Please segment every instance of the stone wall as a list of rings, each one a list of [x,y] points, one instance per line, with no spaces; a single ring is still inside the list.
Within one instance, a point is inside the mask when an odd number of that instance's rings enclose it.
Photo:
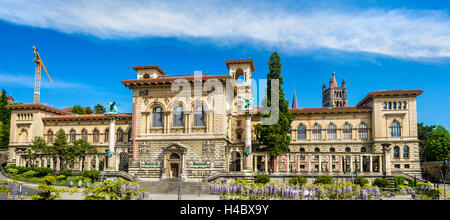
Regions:
[[[442,169],[443,162],[441,161],[437,162],[426,162],[421,164],[421,166],[423,170],[423,178],[432,182],[436,182],[440,180],[441,178],[440,170]],[[450,182],[450,171],[447,171],[446,180],[448,182]],[[447,170],[450,170],[450,165],[447,165]]]

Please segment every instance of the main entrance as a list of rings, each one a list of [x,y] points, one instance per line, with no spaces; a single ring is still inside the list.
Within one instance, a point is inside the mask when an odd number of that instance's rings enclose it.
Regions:
[[[169,174],[169,178],[177,178],[179,177],[179,173],[180,157],[177,153],[172,153],[168,162],[169,162],[170,166]]]
[[[180,178],[183,174],[183,168],[184,164],[183,163],[184,159],[183,158],[187,150],[187,148],[178,143],[174,143],[165,148],[163,148],[164,156],[164,176],[167,178]]]

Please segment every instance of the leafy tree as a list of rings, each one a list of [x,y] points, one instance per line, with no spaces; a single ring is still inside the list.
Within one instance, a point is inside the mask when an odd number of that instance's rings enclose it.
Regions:
[[[0,139],[0,149],[2,149],[6,148],[9,144],[10,128],[11,110],[7,109],[6,107],[8,104],[8,99],[6,95],[6,91],[3,89],[1,93],[0,100],[0,121],[2,125],[0,127],[0,134],[1,132]]]
[[[442,126],[440,125],[436,127],[438,128],[433,129],[429,135],[424,142],[423,154],[426,161],[441,161],[446,160],[450,158],[450,135],[448,130],[447,130]]]
[[[375,186],[382,187],[386,187],[390,185],[391,183],[388,179],[384,178],[376,178],[374,181],[373,185]]]
[[[265,184],[269,182],[270,182],[270,177],[268,175],[264,174],[260,174],[256,176],[254,180],[255,183],[260,183]]]
[[[36,152],[48,153],[49,150],[47,142],[41,137],[39,136],[35,136],[37,137],[34,137],[30,146],[31,149]]]
[[[293,120],[292,115],[289,111],[289,103],[284,97],[285,95],[282,88],[283,82],[283,78],[281,75],[281,67],[280,58],[277,53],[278,52],[273,52],[269,60],[269,72],[267,75],[267,87],[265,99],[265,103],[266,107],[272,106],[271,99],[271,80],[275,79],[279,79],[279,112],[276,111],[262,116],[265,117],[270,117],[271,114],[278,114],[278,120],[276,124],[270,125],[265,125],[259,124],[255,125],[255,129],[258,134],[260,141],[265,145],[271,156],[277,156],[284,152],[286,152],[289,150],[290,140],[288,133],[290,129],[292,121]]]
[[[97,114],[104,114],[106,112],[106,108],[99,103],[94,107],[94,113]]]
[[[365,178],[360,176],[356,178],[355,177],[355,181],[354,179],[355,184],[359,185],[363,187],[364,185],[369,184],[369,181]]]
[[[419,148],[419,153],[420,159],[421,161],[425,161],[425,157],[423,154],[424,147],[426,142],[431,135],[432,131],[437,127],[434,125],[430,126],[426,126],[422,123],[418,123],[418,130]]]
[[[43,180],[45,184],[42,184],[37,187],[37,189],[43,191],[38,193],[38,195],[32,197],[32,200],[52,200],[61,199],[61,194],[65,192],[70,192],[71,194],[78,191],[77,189],[71,190],[64,189],[60,188],[56,188],[50,185],[56,183],[56,178],[52,176],[47,176],[43,178]]]
[[[84,108],[85,114],[93,114],[93,110],[89,107],[86,107]]]
[[[320,176],[316,178],[314,183],[317,184],[324,184],[324,185],[328,184],[332,184],[332,177],[330,176]]]
[[[144,191],[146,190],[142,188],[137,184],[128,182],[128,181],[118,179],[114,181],[110,180],[106,180],[101,183],[91,185],[82,192],[85,196],[84,200],[143,200],[148,198],[148,194]]]
[[[70,111],[71,113],[76,114],[86,114],[85,111],[85,109],[79,105],[75,105]]]

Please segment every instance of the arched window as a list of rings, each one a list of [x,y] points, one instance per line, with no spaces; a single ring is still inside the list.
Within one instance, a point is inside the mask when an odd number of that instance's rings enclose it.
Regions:
[[[368,127],[364,124],[363,123],[359,125],[358,130],[358,135],[359,139],[367,139],[368,137]]]
[[[154,107],[153,114],[153,119],[152,126],[158,128],[164,127],[163,126],[163,112],[161,107],[156,107],[155,109]]]
[[[307,139],[306,138],[306,128],[305,126],[301,124],[298,128],[297,131],[297,138],[303,140]]]
[[[330,124],[327,129],[327,139],[336,139],[337,135],[336,134],[336,126],[332,124]]]
[[[346,153],[351,152],[351,150],[348,146],[346,149],[345,147],[345,152],[348,152]]]
[[[335,152],[335,148],[331,147],[330,150],[330,152]]]
[[[305,149],[304,148],[300,148],[299,151],[300,152],[305,152]]]
[[[316,123],[312,128],[312,138],[317,140],[320,139],[321,139],[321,127]]]
[[[95,129],[93,132],[93,143],[98,143],[99,142],[100,134],[98,129]]]
[[[87,140],[88,138],[88,134],[87,130],[83,129],[81,134],[81,138]]]
[[[120,127],[117,131],[117,142],[123,142],[123,131]]]
[[[105,131],[104,140],[105,143],[108,143],[109,141],[109,129],[108,127]]]
[[[406,109],[406,101],[404,101],[403,104],[403,109]]]
[[[147,73],[143,75],[143,78],[146,79],[150,78],[150,75]]]
[[[53,141],[54,134],[52,130],[49,130],[47,134],[47,141],[48,143],[52,143]]]
[[[404,146],[403,149],[403,158],[409,158],[409,147],[408,146]]]
[[[320,152],[320,149],[319,148],[315,148],[314,151],[316,152]]]
[[[201,105],[194,107],[194,126],[205,126],[205,113],[202,105]]]
[[[394,110],[397,109],[397,103],[395,102],[393,102],[393,108]]]
[[[386,110],[387,108],[387,103],[385,101],[383,104],[383,109]]]
[[[366,148],[364,147],[362,147],[361,150],[361,152],[366,152]]]
[[[393,149],[394,158],[399,158],[399,153],[400,155],[399,150],[400,150],[398,146],[395,146]]]
[[[76,131],[72,129],[70,132],[70,142],[72,142],[76,140]]]
[[[183,127],[183,116],[184,118],[183,108],[180,106],[176,107],[175,107],[173,111],[173,127]]]
[[[391,137],[400,137],[401,135],[401,127],[399,122],[395,121],[393,123],[392,121],[391,128]]]
[[[388,105],[388,109],[391,110],[392,108],[392,102],[389,102]]]
[[[344,123],[343,130],[343,139],[352,139],[352,126],[350,124],[346,123],[345,125]]]

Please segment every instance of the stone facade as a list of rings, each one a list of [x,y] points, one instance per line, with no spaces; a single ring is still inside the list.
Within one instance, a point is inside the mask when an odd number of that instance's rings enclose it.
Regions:
[[[63,169],[57,155],[39,155],[35,161],[25,159],[24,153],[34,136],[44,137],[50,144],[58,129],[64,129],[70,140],[85,138],[100,149],[100,153],[81,157],[73,168],[81,170],[94,169],[126,172],[136,180],[157,181],[169,178],[181,178],[186,181],[198,181],[240,176],[251,176],[262,172],[269,173],[275,178],[286,178],[298,175],[312,177],[327,175],[345,179],[357,174],[371,178],[398,175],[420,175],[419,151],[417,133],[416,97],[421,94],[421,90],[400,90],[372,92],[354,107],[347,107],[345,81],[345,103],[343,96],[340,105],[320,108],[290,108],[294,119],[291,125],[291,143],[290,152],[271,158],[258,141],[252,126],[260,122],[261,113],[251,106],[251,75],[255,70],[252,60],[226,61],[228,75],[201,75],[169,76],[157,65],[132,67],[137,71],[136,79],[121,81],[124,85],[133,91],[133,112],[129,114],[76,115],[40,104],[25,104],[8,106],[12,111],[11,132],[8,163],[20,165],[35,165]],[[115,153],[110,158],[105,154],[108,148]],[[329,87],[337,90],[336,82],[332,80]],[[251,153],[247,157],[244,152]]]

